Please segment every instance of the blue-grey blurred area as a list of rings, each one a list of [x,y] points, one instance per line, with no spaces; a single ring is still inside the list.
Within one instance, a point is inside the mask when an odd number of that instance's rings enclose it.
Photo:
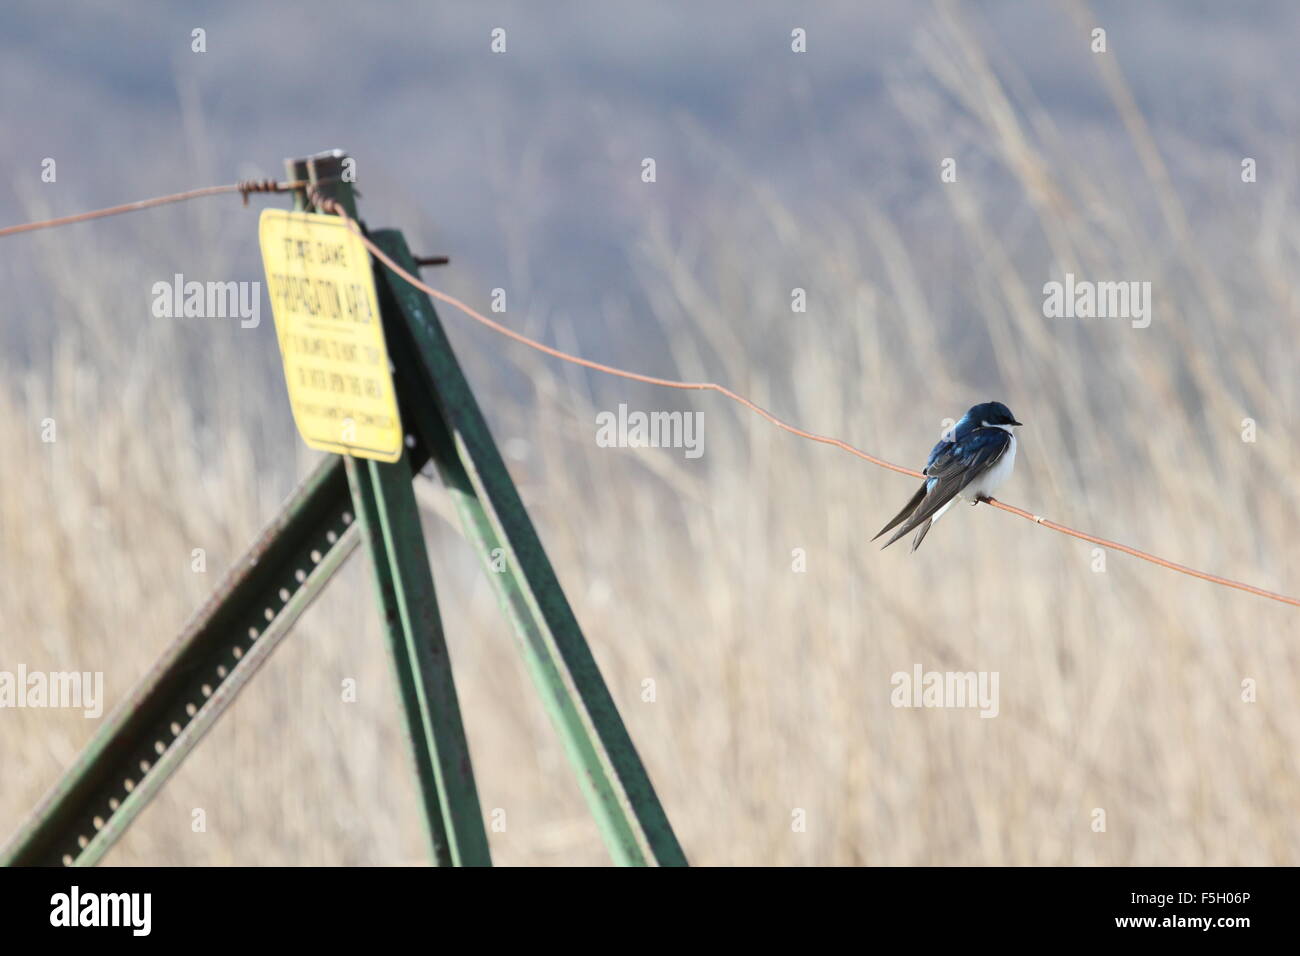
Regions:
[[[823,3],[792,9],[784,3],[135,3],[15,3],[0,10],[1,217],[9,223],[34,212],[58,214],[250,175],[279,176],[282,158],[340,146],[355,156],[370,222],[409,229],[428,251],[454,254],[458,278],[508,288],[520,304],[582,318],[607,296],[622,297],[635,285],[624,242],[656,221],[681,232],[710,205],[737,201],[752,181],[810,216],[866,188],[887,211],[908,210],[903,227],[942,251],[947,242],[936,206],[934,146],[918,135],[917,104],[942,114],[949,91],[926,104],[901,103],[889,90],[928,69],[918,45],[934,12],[925,3]],[[1290,94],[1300,11],[1293,3],[1114,3],[1095,3],[1079,22],[1070,3],[959,3],[969,29],[1024,107],[1050,115],[1078,161],[1103,160],[1121,173],[1138,173],[1136,157],[1093,70],[1085,22],[1101,25],[1178,184],[1188,152],[1253,147],[1289,148],[1300,102]],[[183,216],[217,225],[251,274],[257,264],[248,243],[252,219],[219,199],[203,210],[149,214],[163,232]],[[941,139],[963,158],[963,174],[1001,176],[958,122]],[[201,250],[168,242],[162,276],[192,264]],[[126,224],[78,227],[81,241],[110,245]],[[43,313],[30,288],[17,288],[19,314]],[[639,174],[644,156],[657,161],[657,188],[644,188]],[[58,161],[58,185],[39,182],[44,157]],[[807,54],[792,55],[790,32],[807,30]],[[206,30],[206,53],[191,52],[191,30]],[[506,53],[490,52],[491,30],[505,30]],[[11,242],[4,259],[11,264],[31,251]]]

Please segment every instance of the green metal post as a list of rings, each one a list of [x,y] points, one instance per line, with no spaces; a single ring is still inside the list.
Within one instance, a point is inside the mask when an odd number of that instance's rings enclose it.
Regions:
[[[428,297],[381,265],[375,264],[387,287],[380,292],[395,302],[401,321],[395,321],[385,307],[387,338],[402,381],[415,430],[419,432],[457,506],[468,538],[476,545],[501,604],[513,624],[532,675],[579,776],[579,780],[615,862],[631,865],[686,865],[686,859],[515,488]],[[411,273],[418,268],[400,232],[384,230],[370,237]],[[496,555],[505,555],[505,570],[496,571]]]
[[[477,793],[413,488],[407,454],[393,464],[347,458],[347,475],[372,562],[377,595],[384,619],[422,796],[433,861],[440,865],[491,865],[489,849]],[[326,195],[341,203],[353,218],[356,214],[351,185],[339,180],[345,156],[336,152],[307,159],[308,178]],[[398,379],[399,396],[405,385]]]

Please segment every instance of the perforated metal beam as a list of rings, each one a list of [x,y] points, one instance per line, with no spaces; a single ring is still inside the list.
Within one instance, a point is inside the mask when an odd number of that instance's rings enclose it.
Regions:
[[[252,677],[360,540],[341,458],[329,456],[291,496],[184,629],[172,646],[111,714],[76,761],[39,804],[29,819],[0,851],[0,865],[88,865],[98,862]]]

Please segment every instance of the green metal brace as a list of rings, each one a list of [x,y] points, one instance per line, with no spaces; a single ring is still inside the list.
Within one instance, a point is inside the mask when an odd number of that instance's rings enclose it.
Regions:
[[[390,317],[389,298],[396,305],[402,321],[385,320],[389,345],[413,418],[407,421],[421,436],[459,512],[466,537],[475,544],[504,611],[513,624],[532,677],[563,740],[614,861],[626,865],[686,865],[686,859],[541,544],[428,296],[377,262],[376,271],[385,279],[380,290],[381,312]],[[375,231],[370,238],[413,275],[417,266],[399,231]],[[498,571],[495,555],[505,555],[505,570]]]

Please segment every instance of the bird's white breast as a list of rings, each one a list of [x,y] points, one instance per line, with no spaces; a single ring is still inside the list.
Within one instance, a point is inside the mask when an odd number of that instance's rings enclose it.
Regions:
[[[1009,446],[997,462],[982,475],[974,480],[959,493],[961,497],[974,502],[981,496],[989,496],[1009,478],[1013,470],[1016,455],[1017,441],[1009,426],[1004,429],[1011,435]]]

